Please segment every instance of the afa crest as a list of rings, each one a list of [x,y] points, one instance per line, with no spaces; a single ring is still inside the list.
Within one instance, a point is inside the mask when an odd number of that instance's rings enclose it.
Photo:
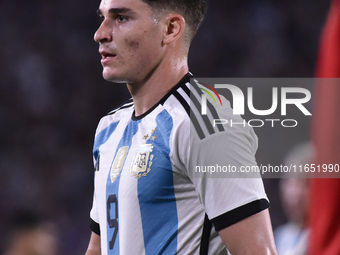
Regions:
[[[155,147],[151,144],[142,144],[144,145],[140,145],[134,158],[132,162],[130,171],[132,176],[141,178],[139,177],[145,176],[150,172],[152,163],[154,156],[154,155],[150,153],[153,151],[153,147]]]

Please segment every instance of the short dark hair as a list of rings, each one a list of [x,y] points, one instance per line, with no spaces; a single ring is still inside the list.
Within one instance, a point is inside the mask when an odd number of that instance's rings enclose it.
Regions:
[[[183,16],[189,28],[189,35],[190,41],[194,37],[198,29],[204,18],[208,5],[207,0],[141,0],[150,6],[155,12],[170,11],[175,11]]]

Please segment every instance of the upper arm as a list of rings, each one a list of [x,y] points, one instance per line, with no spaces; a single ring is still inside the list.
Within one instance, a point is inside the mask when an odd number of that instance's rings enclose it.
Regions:
[[[273,235],[271,223],[269,215],[268,209],[265,210],[244,219],[218,232],[221,237],[223,242],[232,255],[277,255],[277,252]]]
[[[97,234],[93,232],[92,233],[88,247],[87,251],[86,251],[85,255],[101,255],[101,251],[100,236]]]

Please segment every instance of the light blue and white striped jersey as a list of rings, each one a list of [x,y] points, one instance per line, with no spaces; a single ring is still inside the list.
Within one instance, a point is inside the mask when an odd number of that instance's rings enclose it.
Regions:
[[[268,202],[261,178],[202,178],[195,176],[193,165],[216,164],[215,158],[226,165],[230,164],[239,166],[256,164],[254,156],[257,146],[257,139],[252,129],[248,127],[239,127],[236,133],[222,127],[207,127],[207,122],[197,111],[201,91],[194,84],[190,84],[191,75],[187,74],[162,100],[143,115],[135,117],[133,101],[131,100],[102,118],[96,132],[93,152],[95,167],[95,184],[93,206],[90,215],[92,220],[91,229],[101,236],[101,255],[134,255],[181,254],[185,255],[196,254],[228,254],[217,231],[229,226],[268,207]],[[224,114],[231,114],[231,110],[221,109],[212,113],[213,115]],[[203,125],[191,125],[192,121]]]

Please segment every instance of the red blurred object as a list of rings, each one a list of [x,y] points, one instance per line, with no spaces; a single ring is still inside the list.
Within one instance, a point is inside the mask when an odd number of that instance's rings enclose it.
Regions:
[[[340,179],[314,179],[312,182],[311,197],[310,220],[311,234],[309,248],[309,255],[340,255]],[[331,85],[328,81],[327,84],[316,84],[314,93],[315,97],[315,104],[313,116],[312,131],[312,139],[315,146],[317,157],[317,164],[340,164],[340,85],[335,82]],[[321,37],[317,68],[316,69],[316,77],[321,78],[340,78],[340,0],[333,0],[330,9],[328,17]]]

